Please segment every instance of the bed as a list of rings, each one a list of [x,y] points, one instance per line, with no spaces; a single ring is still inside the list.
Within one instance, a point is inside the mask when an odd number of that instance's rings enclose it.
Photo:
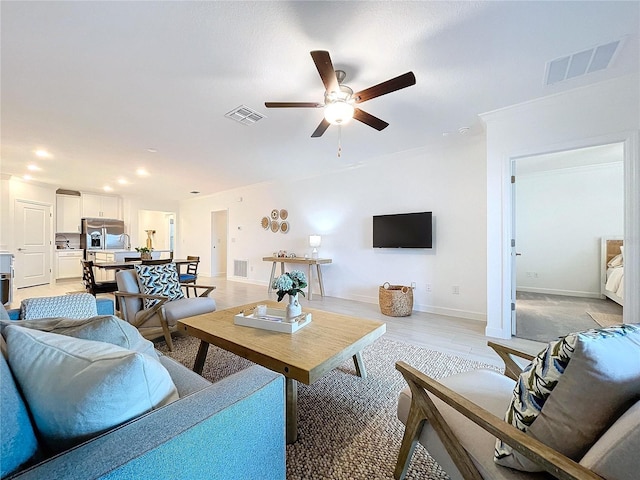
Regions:
[[[623,239],[618,237],[602,237],[602,244],[601,287],[601,294],[608,298],[623,306],[624,290],[624,248]]]

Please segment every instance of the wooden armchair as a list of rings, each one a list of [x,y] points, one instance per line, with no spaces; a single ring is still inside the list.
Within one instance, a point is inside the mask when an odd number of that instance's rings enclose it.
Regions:
[[[178,320],[200,314],[212,312],[216,310],[215,300],[207,296],[217,287],[211,286],[188,284],[189,288],[202,291],[198,297],[184,298],[173,300],[166,296],[141,293],[136,270],[132,269],[120,270],[116,275],[118,290],[114,294],[120,299],[122,318],[137,328],[145,338],[154,339],[163,336],[168,346],[169,350],[173,351],[173,345],[171,333],[176,331],[176,324]],[[159,300],[152,307],[145,308],[144,299]],[[188,285],[180,284],[182,288]]]
[[[421,443],[452,479],[492,480],[503,479],[543,479],[550,478],[548,474],[524,472],[497,465],[492,461],[496,436],[518,452],[539,465],[555,478],[569,480],[592,480],[604,478],[587,468],[521,431],[503,420],[517,379],[522,370],[513,357],[532,360],[535,356],[492,342],[487,342],[505,362],[504,374],[485,369],[455,375],[437,381],[403,362],[397,362],[396,367],[408,382],[408,387],[400,396],[397,415],[406,426],[394,473],[395,479],[404,479],[417,441]],[[636,471],[627,476],[614,478],[635,478]],[[638,440],[632,440],[634,449]],[[629,455],[624,453],[625,461]]]

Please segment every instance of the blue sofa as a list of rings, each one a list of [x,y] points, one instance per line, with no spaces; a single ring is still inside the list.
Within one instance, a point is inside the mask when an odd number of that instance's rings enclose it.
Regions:
[[[6,465],[13,463],[12,455],[18,455],[31,440],[37,442],[40,457],[35,465],[18,467],[17,471],[7,472],[3,469],[4,479],[146,479],[286,479],[284,407],[284,377],[260,366],[253,366],[213,384],[172,359],[160,354],[160,361],[168,371],[178,390],[179,400],[152,411],[59,454],[48,457],[42,443],[29,438],[33,433],[28,408],[14,380],[4,355],[0,355],[0,437],[2,441],[2,457],[0,463]],[[16,318],[16,311],[10,311],[10,317]],[[101,308],[109,309],[105,303]]]

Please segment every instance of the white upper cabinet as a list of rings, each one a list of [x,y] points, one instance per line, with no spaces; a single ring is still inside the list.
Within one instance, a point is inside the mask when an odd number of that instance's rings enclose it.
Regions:
[[[91,217],[96,218],[101,217],[105,218],[122,219],[120,204],[120,198],[115,196],[111,196],[83,193],[82,196],[82,217]]]
[[[56,232],[61,233],[81,233],[81,196],[64,195],[58,194],[56,197]]]

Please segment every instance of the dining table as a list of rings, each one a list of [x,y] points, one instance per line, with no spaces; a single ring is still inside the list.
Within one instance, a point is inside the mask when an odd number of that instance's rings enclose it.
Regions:
[[[94,267],[99,268],[106,270],[114,270],[133,269],[135,265],[142,265],[143,263],[140,259],[135,261],[130,261],[98,262],[94,262]],[[182,265],[199,262],[197,260],[179,259],[172,259],[171,262],[176,264],[179,275],[180,273],[180,266]]]

